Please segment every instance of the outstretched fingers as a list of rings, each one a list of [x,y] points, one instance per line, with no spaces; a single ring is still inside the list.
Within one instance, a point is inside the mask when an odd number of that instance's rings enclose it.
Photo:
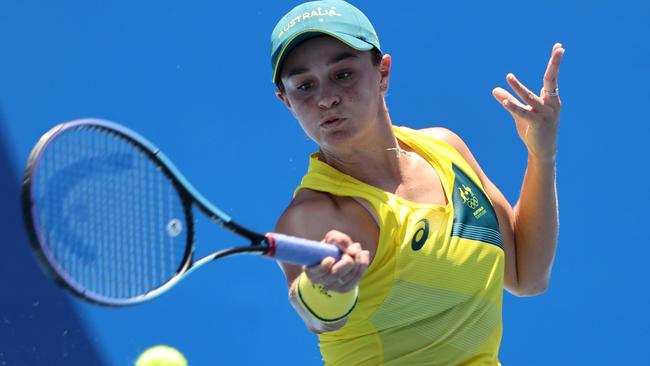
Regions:
[[[542,96],[545,100],[549,100],[549,98],[553,98],[558,97],[558,81],[560,66],[562,59],[562,57],[565,51],[560,43],[556,43],[553,47],[545,73],[543,79],[543,85]]]
[[[493,95],[498,102],[508,111],[515,116],[525,118],[533,109],[531,106],[522,104],[519,100],[503,88],[498,87],[492,90]]]
[[[557,148],[557,135],[559,120],[559,115],[562,104],[559,97],[558,88],[558,77],[561,60],[565,50],[560,43],[556,43],[553,48],[543,80],[543,87],[540,95],[535,95],[512,74],[508,74],[506,78],[507,82],[516,95],[520,97],[521,101],[504,89],[499,87],[495,88],[492,93],[497,100],[513,117],[520,137],[528,149],[529,154],[545,159],[554,159]]]
[[[522,100],[534,110],[539,111],[544,110],[544,100],[539,96],[532,92],[511,73],[510,73],[505,77],[509,85]]]

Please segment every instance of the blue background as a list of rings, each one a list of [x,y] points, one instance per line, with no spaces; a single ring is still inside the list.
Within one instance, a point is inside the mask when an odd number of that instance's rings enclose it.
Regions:
[[[23,165],[36,139],[53,124],[81,117],[104,117],[128,126],[157,143],[204,195],[240,222],[259,231],[271,230],[306,168],[308,154],[316,148],[273,94],[269,57],[269,35],[276,21],[298,1],[217,2],[213,1],[51,1],[0,1],[0,231],[0,365],[130,365],[146,347],[162,343],[178,347],[193,365],[319,365],[316,338],[307,331],[288,304],[283,276],[274,262],[248,257],[232,258],[203,268],[161,298],[137,307],[111,310],[82,303],[57,288],[38,270],[23,233],[18,196]],[[526,153],[511,118],[491,96],[492,87],[505,85],[505,75],[511,71],[532,89],[538,91],[553,43],[560,40],[566,48],[559,81],[564,105],[561,121],[558,166],[561,221],[559,247],[549,291],[534,298],[504,297],[504,334],[500,356],[504,365],[579,365],[642,364],[650,358],[650,321],[647,308],[650,244],[645,232],[649,202],[646,185],[649,129],[647,105],[650,94],[650,12],[647,2],[603,1],[485,2],[393,1],[352,1],[370,17],[379,34],[384,51],[393,55],[393,72],[387,101],[394,123],[415,127],[446,126],[462,136],[486,172],[514,205],[526,165]],[[201,254],[237,240],[204,223],[198,241]]]

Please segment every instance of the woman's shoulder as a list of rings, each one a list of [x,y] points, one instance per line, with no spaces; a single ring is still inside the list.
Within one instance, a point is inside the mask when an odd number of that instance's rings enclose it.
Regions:
[[[430,127],[417,130],[419,132],[426,135],[437,139],[442,140],[448,143],[456,142],[457,140],[461,140],[459,136],[449,129],[445,127],[435,126],[437,127]]]
[[[459,135],[458,135],[449,129],[444,127],[430,127],[417,130],[421,133],[435,139],[440,140],[450,145],[459,153],[466,159],[470,158],[471,153],[468,147]]]
[[[301,189],[296,195],[280,217],[276,225],[275,232],[317,240],[322,239],[328,231],[334,229],[345,233],[356,241],[361,242],[364,249],[370,250],[373,255],[378,235],[378,230],[376,222],[367,209],[352,198],[334,195],[329,193],[308,189]]]
[[[351,221],[355,221],[360,214],[367,214],[364,209],[357,204],[352,198],[348,197],[338,196],[325,192],[304,188],[298,191],[293,199],[284,211],[278,223],[286,222],[292,227],[330,227],[334,224],[340,225],[341,221],[347,222]]]

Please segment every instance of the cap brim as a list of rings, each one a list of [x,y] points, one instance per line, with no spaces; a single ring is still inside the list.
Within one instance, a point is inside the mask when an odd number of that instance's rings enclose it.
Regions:
[[[337,33],[321,30],[313,29],[309,29],[295,35],[295,36],[286,43],[278,56],[273,71],[273,82],[276,83],[279,78],[279,72],[283,62],[287,55],[299,44],[309,39],[322,35],[327,35],[337,39],[352,48],[359,51],[368,51],[374,48],[373,45],[355,37],[344,33]]]

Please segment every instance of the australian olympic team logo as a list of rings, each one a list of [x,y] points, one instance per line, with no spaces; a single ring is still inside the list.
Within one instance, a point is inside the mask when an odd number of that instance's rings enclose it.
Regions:
[[[462,184],[458,188],[459,194],[464,202],[470,209],[474,210],[473,214],[477,219],[484,215],[486,211],[483,206],[479,206],[479,201],[476,195],[473,193],[471,188]]]
[[[464,185],[461,185],[461,187],[458,187],[459,193],[465,204],[472,209],[474,209],[479,206],[477,205],[479,204],[478,199],[474,194],[471,189],[471,188]]]
[[[418,221],[415,226],[417,228],[411,240],[411,246],[413,251],[418,251],[423,247],[427,240],[429,236],[430,227],[429,222],[426,218],[423,218]]]
[[[320,21],[323,22],[325,17],[341,16],[343,15],[337,12],[335,6],[328,9],[318,7],[310,12],[306,12],[302,14],[297,16],[289,21],[279,32],[278,37],[280,37],[286,32],[297,24],[313,17],[321,17]]]

